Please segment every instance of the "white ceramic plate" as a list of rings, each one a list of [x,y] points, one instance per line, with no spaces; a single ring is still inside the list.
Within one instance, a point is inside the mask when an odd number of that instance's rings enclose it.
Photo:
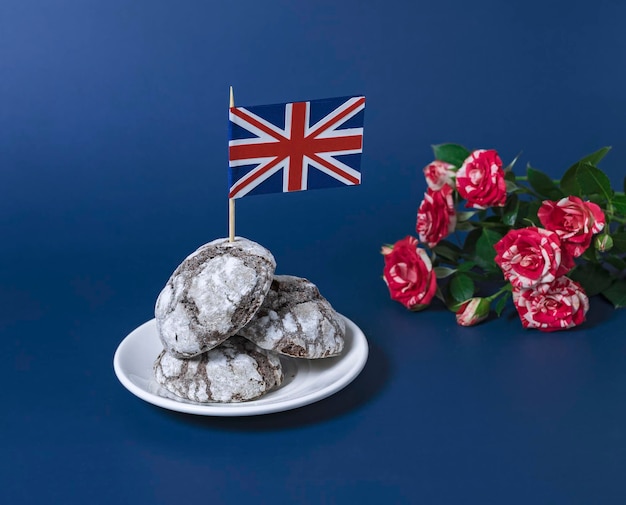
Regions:
[[[119,380],[131,393],[150,403],[169,410],[199,415],[214,416],[250,416],[284,411],[310,404],[325,398],[344,388],[357,377],[365,365],[368,355],[368,344],[363,332],[351,321],[344,317],[346,324],[346,335],[344,351],[341,356],[315,360],[288,358],[281,358],[285,380],[280,387],[256,400],[240,403],[215,403],[201,404],[177,397],[160,386],[153,377],[153,363],[163,348],[156,332],[156,324],[154,319],[143,324],[130,333],[119,345],[114,357],[114,369]]]

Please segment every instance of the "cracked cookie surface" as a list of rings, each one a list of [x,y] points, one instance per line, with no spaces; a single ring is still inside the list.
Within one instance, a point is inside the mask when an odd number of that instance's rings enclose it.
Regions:
[[[211,350],[189,359],[178,358],[163,350],[154,363],[154,375],[158,383],[176,396],[200,403],[219,402],[229,403],[248,401],[259,397],[280,385],[284,379],[279,357],[258,347],[254,343],[235,335]]]
[[[232,242],[220,238],[202,246],[184,260],[176,269],[159,295],[155,308],[155,315],[158,335],[166,351],[179,358],[190,358],[216,347],[248,323],[262,303],[271,285],[276,264],[272,253],[255,242],[238,237]]]
[[[343,320],[321,294],[316,286],[306,279],[287,275],[276,275],[262,305],[249,323],[237,333],[256,343],[259,347],[293,357],[314,359],[335,356],[341,353],[344,347],[345,325]]]

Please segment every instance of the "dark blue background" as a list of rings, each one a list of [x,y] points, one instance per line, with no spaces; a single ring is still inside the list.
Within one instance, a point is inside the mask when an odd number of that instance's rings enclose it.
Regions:
[[[0,502],[8,504],[57,503],[274,503],[368,503],[621,504],[625,502],[626,438],[626,316],[594,298],[585,326],[575,331],[547,335],[523,330],[514,314],[470,329],[457,328],[451,314],[439,308],[413,315],[389,299],[382,279],[379,246],[414,232],[416,209],[425,186],[420,169],[431,160],[429,144],[454,141],[472,148],[497,148],[506,163],[523,150],[522,159],[557,177],[574,161],[606,144],[614,148],[602,165],[614,183],[621,185],[626,157],[626,39],[623,34],[626,4],[618,1],[571,2],[537,1],[327,1],[3,0],[0,4],[0,318],[3,404],[0,416]],[[117,382],[112,369],[113,351],[128,332],[151,317],[155,298],[176,265],[200,244],[227,234],[226,167],[228,85],[234,85],[236,103],[257,104],[364,93],[367,98],[362,187],[245,198],[237,203],[237,232],[273,250],[279,271],[311,278],[336,308],[363,328],[372,349],[363,374],[344,391],[317,404],[281,414],[239,419],[198,418],[164,411],[136,399]]]

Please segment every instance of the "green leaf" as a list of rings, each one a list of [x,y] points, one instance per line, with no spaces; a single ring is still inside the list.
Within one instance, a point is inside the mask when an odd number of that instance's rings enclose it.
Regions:
[[[450,311],[455,312],[457,311],[461,304],[461,303],[454,299],[451,293],[451,282],[446,282],[448,283],[443,284],[441,291],[443,296],[443,300],[446,306]]]
[[[461,249],[457,246],[449,241],[443,240],[438,243],[433,249],[436,255],[454,263],[458,262],[458,260],[462,253]]]
[[[446,300],[440,286],[437,286],[435,294],[435,297],[442,301],[445,305],[446,301]]]
[[[478,265],[487,270],[494,270],[498,268],[494,261],[496,253],[494,246],[502,237],[503,235],[490,229],[484,228],[476,243],[475,260]]]
[[[458,211],[460,212],[456,212],[457,222],[462,222],[467,221],[476,214],[476,211]]]
[[[520,198],[517,220],[518,223],[526,217],[528,213],[529,207],[529,202],[525,200],[521,199]]]
[[[609,179],[600,169],[587,162],[579,162],[568,169],[561,179],[561,188],[566,195],[572,195],[582,197],[586,195],[600,194],[607,200],[611,200],[612,192]]]
[[[626,192],[626,178],[625,176],[623,183],[623,190],[625,194]]]
[[[478,240],[482,233],[482,229],[475,229],[468,233],[464,242],[463,249],[468,255],[473,256],[475,253],[476,248],[476,244]]]
[[[451,268],[438,266],[433,269],[435,273],[437,279],[440,279],[445,278],[455,273],[456,271],[457,270]]]
[[[513,182],[513,184],[516,180],[516,177],[514,173],[509,171],[505,171],[505,176],[504,174],[505,181]]]
[[[505,178],[506,178],[506,174],[512,172],[513,169],[516,163],[520,157],[522,153],[521,151],[504,169],[505,174]]]
[[[619,271],[626,270],[626,260],[624,260],[616,256],[610,255],[606,255],[608,256],[603,259]]]
[[[473,268],[476,264],[475,262],[471,261],[466,261],[462,263],[457,267],[457,271],[462,272],[467,272]]]
[[[619,213],[624,214],[626,214],[626,195],[622,195],[620,194],[618,195],[614,195],[611,201],[615,210]]]
[[[619,232],[611,235],[613,240],[613,251],[620,253],[626,252],[626,232]]]
[[[581,197],[583,195],[582,190],[580,186],[576,176],[579,169],[585,162],[578,162],[571,166],[563,175],[560,182],[560,187],[566,196],[572,195]]]
[[[519,197],[515,194],[511,194],[508,198],[505,206],[503,210],[502,221],[505,225],[512,226],[515,224],[519,210]]]
[[[484,228],[501,236],[507,233],[511,228],[502,222],[502,218],[498,216],[490,216],[484,223],[490,223],[493,218],[493,226],[484,226]]]
[[[622,280],[617,280],[608,288],[602,292],[602,295],[608,299],[614,306],[615,308],[619,308],[626,307],[626,281]]]
[[[451,279],[450,286],[450,292],[452,296],[455,300],[459,302],[463,302],[473,297],[474,291],[474,283],[472,279],[466,274],[461,273],[456,275]]]
[[[527,167],[527,173],[528,181],[532,188],[540,195],[548,199],[556,201],[564,197],[563,193],[556,185],[548,175],[543,172],[533,168],[529,164]]]
[[[518,185],[514,182],[507,180],[505,180],[505,185],[507,194],[508,193],[512,193],[520,189]]]
[[[595,247],[595,241],[592,241],[590,245],[583,253],[580,257],[581,259],[592,262],[593,263],[598,263],[599,259],[598,253]]]
[[[580,283],[588,296],[594,296],[605,290],[611,285],[612,281],[611,274],[599,264],[595,263],[586,263],[575,268],[567,275],[572,279]]]
[[[601,207],[605,205],[606,201],[606,199],[599,194],[592,194],[587,197],[590,202],[595,203]]]
[[[584,164],[579,169],[576,176],[584,195],[590,195],[596,193],[603,195],[608,201],[611,200],[612,192],[611,185],[609,179],[601,170],[594,166],[586,164]]]
[[[580,162],[589,163],[595,166],[602,160],[611,149],[611,146],[606,146],[591,154],[586,156],[580,160]]]
[[[457,144],[448,143],[446,144],[433,145],[432,147],[435,159],[441,161],[451,164],[458,168],[462,165],[465,160],[471,153],[464,147]]]
[[[457,223],[455,226],[455,231],[469,231],[475,229],[475,224],[471,221],[462,221]]]
[[[541,226],[540,222],[537,215],[539,209],[543,202],[536,200],[532,201],[528,203],[526,215],[523,217],[528,221],[530,226]]]
[[[506,292],[504,295],[499,298],[495,306],[495,312],[499,318],[501,314],[505,307],[508,300],[510,296],[510,292]]]

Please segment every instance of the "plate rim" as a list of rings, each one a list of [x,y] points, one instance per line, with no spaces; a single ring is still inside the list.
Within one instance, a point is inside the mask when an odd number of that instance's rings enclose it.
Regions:
[[[146,326],[153,325],[155,320],[151,319],[134,328],[118,345],[115,352],[113,362],[115,374],[122,385],[134,395],[150,404],[172,411],[196,415],[226,417],[239,417],[261,415],[291,410],[320,401],[340,391],[350,384],[361,372],[365,366],[369,355],[369,345],[363,332],[356,324],[344,315],[339,314],[344,320],[351,331],[352,339],[351,349],[355,354],[347,372],[333,382],[318,390],[310,392],[301,396],[263,405],[254,404],[254,401],[234,404],[219,404],[213,403],[205,405],[185,402],[159,396],[135,384],[127,375],[121,361],[125,350],[139,333],[145,330]],[[347,354],[336,358],[346,359]]]

